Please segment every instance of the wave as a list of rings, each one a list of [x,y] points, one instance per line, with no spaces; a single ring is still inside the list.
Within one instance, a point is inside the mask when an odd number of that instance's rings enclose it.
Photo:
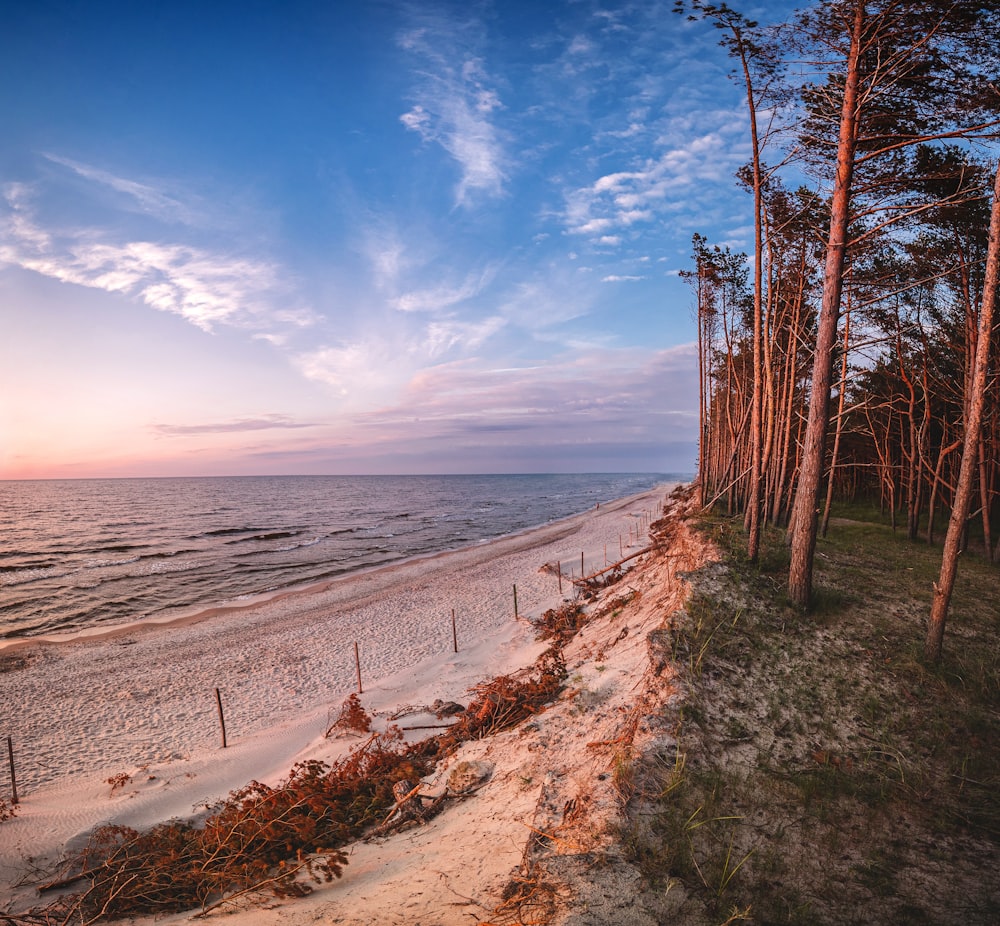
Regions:
[[[107,559],[89,560],[84,563],[82,568],[87,570],[105,568],[132,564],[140,561],[143,557],[137,556],[123,559]]]
[[[267,529],[262,527],[232,527],[230,528],[222,528],[209,530],[193,536],[192,539],[233,536],[240,534],[245,534],[259,532]]]
[[[295,550],[314,546],[322,541],[325,538],[317,537],[310,540],[304,541],[300,543],[283,546],[277,548],[272,552],[290,552]]]
[[[18,570],[8,576],[0,577],[0,587],[10,587],[29,584],[35,582],[61,578],[71,575],[73,571],[65,571],[65,567],[53,566],[49,567],[35,568],[30,567]]]
[[[302,530],[294,529],[296,530],[278,531],[274,531],[258,533],[254,533],[234,539],[225,541],[227,545],[233,545],[256,542],[264,542],[289,538],[297,536],[301,534]]]
[[[7,573],[15,573],[31,569],[45,569],[57,567],[63,564],[60,561],[46,558],[42,558],[32,561],[32,554],[18,554],[18,562],[7,565],[0,565],[0,575]]]

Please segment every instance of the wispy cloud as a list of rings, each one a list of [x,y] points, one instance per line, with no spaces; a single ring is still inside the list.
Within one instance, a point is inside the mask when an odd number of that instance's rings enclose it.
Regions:
[[[368,260],[372,270],[374,286],[380,291],[393,293],[398,289],[399,282],[405,273],[413,265],[413,260],[407,252],[406,247],[397,231],[393,228],[380,226],[369,228],[364,236],[364,244],[363,251]]]
[[[9,184],[4,191],[5,210],[0,219],[0,261],[30,270],[60,281],[135,297],[150,307],[179,315],[207,332],[220,324],[261,330],[273,325],[300,327],[313,322],[310,311],[287,307],[291,302],[281,287],[279,269],[271,262],[249,256],[222,254],[185,244],[137,240],[114,241],[108,232],[93,228],[45,228],[37,217],[30,189],[22,184]]]
[[[378,403],[390,400],[412,369],[413,362],[406,352],[393,338],[373,336],[321,346],[295,354],[292,359],[299,372],[308,379],[328,387],[340,399],[342,408],[359,407],[369,403]]]
[[[165,436],[185,436],[219,434],[250,432],[279,429],[300,429],[316,427],[315,423],[297,421],[284,414],[272,414],[256,418],[242,418],[227,422],[200,424],[154,424],[151,429],[156,433]]]
[[[546,331],[588,313],[597,300],[592,283],[592,277],[588,277],[585,269],[571,266],[547,264],[540,267],[535,275],[514,285],[500,304],[500,313],[514,324],[538,338]]]
[[[480,294],[492,281],[496,274],[497,264],[491,264],[481,271],[471,272],[459,283],[442,283],[426,289],[415,289],[404,293],[391,301],[393,307],[405,312],[422,312],[426,311],[437,312],[470,300]]]
[[[43,156],[50,162],[66,168],[74,174],[87,181],[101,185],[119,194],[138,211],[163,221],[193,224],[198,220],[198,213],[187,204],[165,193],[154,185],[119,176],[103,169],[51,153],[47,153]]]
[[[637,275],[608,275],[602,278],[601,282],[609,283],[620,282],[634,282],[646,279],[646,277]]]
[[[401,34],[398,44],[421,61],[413,94],[414,105],[399,118],[406,128],[417,133],[427,142],[439,145],[455,160],[461,172],[455,194],[456,204],[467,205],[476,193],[494,197],[502,195],[508,175],[508,160],[502,132],[495,122],[495,115],[504,108],[499,92],[489,74],[482,58],[468,52],[459,37],[472,26],[455,23],[441,17],[428,22],[425,14],[425,24]]]
[[[455,348],[474,351],[479,349],[494,335],[506,326],[506,320],[499,316],[490,316],[480,321],[466,322],[453,319],[432,322],[428,327],[424,344],[427,354],[431,358],[437,358]]]

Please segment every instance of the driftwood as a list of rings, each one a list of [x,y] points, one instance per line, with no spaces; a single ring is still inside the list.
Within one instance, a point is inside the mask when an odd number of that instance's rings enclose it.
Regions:
[[[606,573],[615,569],[623,564],[648,552],[651,548],[647,547],[597,571],[584,577],[570,579],[575,586],[584,586]]]
[[[424,783],[418,782],[415,787],[409,779],[402,779],[393,785],[393,792],[396,803],[383,822],[372,831],[373,836],[384,835],[409,823],[424,823],[438,812],[449,794],[447,789],[436,798],[418,794]],[[427,807],[421,806],[420,801],[431,801]]]
[[[100,869],[100,867],[81,871],[79,873],[47,882],[43,884],[37,885],[36,889],[39,894],[71,886],[76,883],[97,873]]]
[[[451,772],[443,792],[436,797],[419,794],[422,782],[414,786],[409,779],[403,779],[393,784],[393,792],[396,802],[393,808],[379,826],[373,830],[372,835],[383,835],[410,822],[424,823],[438,813],[446,800],[465,798],[477,792],[492,774],[493,765],[481,762],[460,762]],[[429,801],[427,806],[422,806],[421,801]]]

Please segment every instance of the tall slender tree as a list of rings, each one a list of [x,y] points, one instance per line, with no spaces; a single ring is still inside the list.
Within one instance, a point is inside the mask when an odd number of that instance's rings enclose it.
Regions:
[[[816,542],[819,493],[824,461],[832,382],[834,354],[839,316],[850,219],[850,205],[855,157],[858,142],[861,65],[866,19],[866,3],[856,0],[842,12],[850,14],[845,23],[849,40],[846,57],[829,231],[827,239],[822,304],[818,324],[813,366],[809,408],[801,465],[791,522],[791,559],[789,577],[789,595],[792,601],[804,608],[811,598],[813,562]]]
[[[764,308],[764,235],[763,202],[764,170],[761,155],[771,126],[766,126],[762,132],[758,116],[760,99],[765,96],[776,74],[778,58],[762,39],[756,22],[745,17],[725,4],[706,3],[701,0],[689,0],[692,20],[701,17],[709,20],[725,34],[720,43],[739,64],[739,76],[744,88],[748,113],[751,149],[749,184],[753,197],[754,235],[753,269],[752,364],[752,388],[750,430],[750,467],[746,511],[748,559],[753,562],[758,559],[763,515],[763,466],[764,444],[763,421],[764,395],[763,352]],[[674,12],[685,13],[685,0],[677,0]]]
[[[939,580],[935,585],[924,655],[933,662],[941,658],[945,626],[957,571],[961,539],[966,523],[973,491],[973,478],[979,462],[979,452],[987,383],[1000,263],[1000,163],[998,163],[994,186],[984,288],[979,320],[960,471],[946,537]]]

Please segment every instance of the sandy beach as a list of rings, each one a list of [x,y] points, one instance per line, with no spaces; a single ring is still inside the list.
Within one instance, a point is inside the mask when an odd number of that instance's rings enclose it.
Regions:
[[[364,706],[379,724],[422,725],[423,709],[438,699],[465,702],[474,683],[529,665],[546,646],[536,641],[529,619],[573,596],[568,577],[560,590],[554,564],[579,575],[581,552],[587,573],[643,549],[648,541],[642,527],[666,499],[669,487],[663,487],[518,535],[385,568],[240,609],[226,609],[166,626],[126,628],[100,639],[19,645],[0,652],[0,694],[5,730],[14,744],[20,805],[17,816],[0,824],[0,891],[11,894],[14,909],[38,902],[26,874],[53,865],[98,825],[111,821],[139,828],[173,817],[186,817],[252,779],[275,783],[302,759],[335,760],[357,741],[323,736],[344,698],[357,687],[354,643],[358,646]],[[387,889],[384,879],[392,871],[387,844],[366,844],[353,851],[343,879],[316,894],[340,905],[337,922],[371,922],[368,905],[393,897],[399,912],[383,922],[418,922],[403,911],[415,903],[429,922],[470,922],[469,915],[485,916],[488,897],[520,862],[528,819],[536,818],[550,769],[539,779],[523,770],[508,773],[504,815],[473,815],[483,828],[476,840],[489,846],[475,864],[482,870],[460,892],[467,902],[456,903],[434,873],[402,878],[410,887]],[[647,646],[631,617],[615,653],[635,652],[611,673],[609,656],[594,670],[594,642],[578,642],[577,676],[587,660],[605,688],[614,679],[642,678],[648,663]],[[668,574],[647,578],[659,604],[638,620],[652,629],[684,599],[676,571],[694,565],[666,560]],[[463,747],[463,755],[498,766],[497,743],[484,741]],[[420,850],[421,840],[460,839],[429,828],[397,838],[410,841],[404,856]],[[461,827],[462,807],[434,820],[434,828]],[[228,747],[222,748],[214,689],[221,691]],[[616,720],[611,689],[601,699],[601,716]],[[557,749],[553,728],[533,752]],[[112,791],[107,779],[124,774],[129,783]],[[453,651],[451,612],[455,612],[458,652]],[[0,792],[9,801],[9,779],[2,773]],[[456,872],[470,863],[459,847]]]

